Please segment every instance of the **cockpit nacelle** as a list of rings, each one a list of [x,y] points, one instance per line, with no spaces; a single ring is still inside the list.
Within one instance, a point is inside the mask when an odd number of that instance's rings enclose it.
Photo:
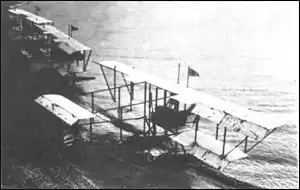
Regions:
[[[176,129],[181,127],[185,127],[186,123],[193,122],[195,119],[196,115],[192,114],[191,115],[191,111],[195,106],[196,105],[192,105],[186,110],[179,111],[179,103],[177,100],[170,98],[167,103],[166,106],[157,106],[151,117],[152,122],[161,126],[164,128],[172,129]]]

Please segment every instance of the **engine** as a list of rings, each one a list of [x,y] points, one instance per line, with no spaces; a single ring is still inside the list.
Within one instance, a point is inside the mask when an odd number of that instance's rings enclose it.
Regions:
[[[157,106],[154,112],[152,112],[152,116],[151,118],[154,123],[159,125],[170,130],[179,128],[185,126],[187,119],[190,114],[190,110],[188,109],[189,110],[178,111],[179,109],[179,102],[173,99],[169,99],[167,106]]]

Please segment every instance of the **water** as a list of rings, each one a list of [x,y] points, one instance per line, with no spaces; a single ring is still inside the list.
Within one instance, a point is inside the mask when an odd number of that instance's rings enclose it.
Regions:
[[[181,63],[180,82],[186,84],[187,64],[197,70],[201,78],[191,78],[189,86],[258,111],[279,114],[295,123],[299,121],[298,114],[298,100],[299,25],[299,4],[280,2],[237,2],[233,3],[221,2],[138,2],[46,2],[40,3],[42,9],[41,16],[54,20],[57,27],[66,32],[69,23],[79,27],[80,31],[73,34],[75,38],[89,45],[93,50],[92,59],[105,60],[110,59],[119,60],[140,69],[171,80],[176,81],[177,73],[177,63]],[[265,142],[250,153],[250,158],[231,164],[225,172],[234,177],[268,188],[296,188],[299,176],[298,165],[299,150],[297,145],[298,129],[295,125],[289,125],[272,134]],[[200,183],[192,187],[206,187]]]

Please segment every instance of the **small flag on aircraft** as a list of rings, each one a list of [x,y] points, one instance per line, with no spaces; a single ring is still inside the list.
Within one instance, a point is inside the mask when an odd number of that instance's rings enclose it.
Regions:
[[[189,67],[188,68],[188,76],[192,76],[199,77],[200,76],[198,72],[193,69]]]
[[[71,26],[71,31],[75,31],[79,30],[79,28],[72,25]]]
[[[37,4],[35,7],[37,12],[40,12],[41,10],[41,9]]]

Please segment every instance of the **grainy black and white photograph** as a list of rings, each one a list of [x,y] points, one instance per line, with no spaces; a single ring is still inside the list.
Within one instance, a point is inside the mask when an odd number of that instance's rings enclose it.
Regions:
[[[299,185],[299,1],[76,1],[1,1],[1,189],[166,189],[297,189]]]

